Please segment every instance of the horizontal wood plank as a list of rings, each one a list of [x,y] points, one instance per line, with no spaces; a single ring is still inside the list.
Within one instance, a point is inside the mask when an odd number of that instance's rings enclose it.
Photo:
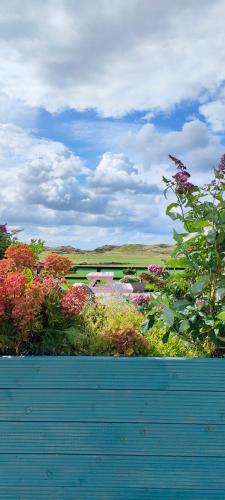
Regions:
[[[0,499],[5,500],[224,500],[225,496],[225,489],[215,490],[201,490],[169,489],[131,488],[110,488],[106,487],[100,488],[66,487],[39,487],[28,487],[24,486],[12,487],[0,487]]]
[[[77,454],[123,455],[180,456],[215,456],[225,457],[225,425],[167,424],[111,423],[86,423],[20,422],[1,422],[0,429],[0,454],[9,453]]]
[[[220,489],[225,489],[225,458],[163,457],[120,456],[66,455],[41,455],[23,454],[14,455],[6,454],[0,456],[0,486],[42,486],[98,487],[110,488],[114,487],[139,488],[161,488],[207,489],[211,490]]]
[[[225,363],[223,359],[141,358],[85,357],[48,357],[0,357],[0,388],[67,388],[92,389],[96,388],[103,389],[147,389],[158,390],[225,391]]]
[[[35,390],[1,389],[0,394],[0,420],[13,421],[55,421],[110,422],[137,422],[178,423],[209,423],[225,424],[225,393],[201,392],[161,391],[89,390],[47,390],[39,389]]]

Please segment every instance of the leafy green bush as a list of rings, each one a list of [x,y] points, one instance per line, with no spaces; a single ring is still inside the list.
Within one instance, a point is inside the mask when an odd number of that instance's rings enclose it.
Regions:
[[[187,341],[191,339],[196,344],[210,342],[221,349],[225,349],[225,202],[224,198],[225,186],[225,154],[214,172],[214,179],[204,187],[194,186],[190,181],[190,175],[186,168],[180,160],[170,156],[178,170],[171,180],[163,178],[166,185],[165,194],[171,190],[177,199],[169,204],[166,212],[171,218],[183,225],[183,232],[179,233],[174,229],[174,237],[176,244],[172,257],[167,264],[176,267],[180,266],[185,268],[184,271],[174,273],[167,277],[161,291],[150,304],[149,313],[143,327],[143,332],[154,325],[165,329],[164,342],[168,341],[170,335],[175,333]]]
[[[168,341],[165,343],[164,341],[165,329],[153,327],[150,330],[147,336],[150,346],[150,356],[161,357],[210,357],[214,349],[212,344],[206,342],[202,345],[203,344],[195,345],[191,344],[191,339],[189,339],[189,342],[184,341],[180,336],[174,333],[170,335]]]

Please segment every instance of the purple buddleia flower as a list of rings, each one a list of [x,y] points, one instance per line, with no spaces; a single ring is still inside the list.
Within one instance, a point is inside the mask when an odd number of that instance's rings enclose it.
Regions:
[[[218,170],[220,174],[225,174],[225,154],[223,154],[221,158],[218,166]]]
[[[169,157],[175,164],[178,169],[182,171],[186,170],[186,166],[178,159],[175,157],[171,155],[169,155]]]
[[[190,176],[190,174],[186,171],[182,172],[180,172],[176,173],[173,177],[174,178],[176,182],[180,183],[184,183],[188,181],[187,180]]]
[[[188,182],[182,182],[184,183],[180,183],[177,185],[176,192],[179,194],[184,194],[188,192],[194,188],[195,187],[192,183]]]
[[[6,224],[0,224],[0,233],[5,233],[6,235],[7,231]]]

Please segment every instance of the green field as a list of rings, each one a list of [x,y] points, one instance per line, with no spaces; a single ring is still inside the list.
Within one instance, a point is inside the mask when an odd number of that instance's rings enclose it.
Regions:
[[[117,268],[117,266],[132,267],[147,267],[148,264],[155,263],[165,265],[171,254],[172,246],[168,245],[158,245],[125,245],[118,247],[113,247],[112,249],[104,251],[97,249],[92,252],[91,251],[79,253],[80,252],[73,253],[71,248],[67,254],[66,251],[66,247],[63,247],[63,251],[59,248],[50,249],[42,255],[42,259],[48,253],[54,251],[71,259],[76,265],[87,265],[87,269],[79,269],[76,273],[76,281],[80,280],[85,281],[86,274],[92,270],[88,269],[88,265],[96,266],[100,266],[104,272],[104,266],[113,266],[115,277],[119,278],[123,278],[123,271]],[[70,284],[72,284],[73,280],[70,280]]]
[[[125,245],[114,247],[110,250],[106,251],[101,251],[101,249],[79,253],[79,251],[73,253],[73,251],[68,252],[60,250],[62,247],[55,247],[48,250],[53,251],[65,255],[79,265],[124,265],[128,267],[131,266],[146,266],[151,263],[165,264],[171,253],[172,249],[172,245],[165,245],[161,244],[157,245],[140,245],[131,244],[129,245]],[[64,247],[66,251],[66,247]]]

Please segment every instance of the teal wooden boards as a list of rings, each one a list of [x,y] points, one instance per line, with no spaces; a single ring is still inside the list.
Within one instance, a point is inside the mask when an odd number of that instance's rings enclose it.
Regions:
[[[0,499],[123,500],[225,500],[225,364],[223,359],[188,359],[60,357],[0,358]]]
[[[225,391],[225,364],[224,359],[156,358],[143,358],[83,357],[2,357],[0,365],[0,388],[31,388],[58,389],[62,388],[81,389],[142,389],[160,390],[221,391]]]

